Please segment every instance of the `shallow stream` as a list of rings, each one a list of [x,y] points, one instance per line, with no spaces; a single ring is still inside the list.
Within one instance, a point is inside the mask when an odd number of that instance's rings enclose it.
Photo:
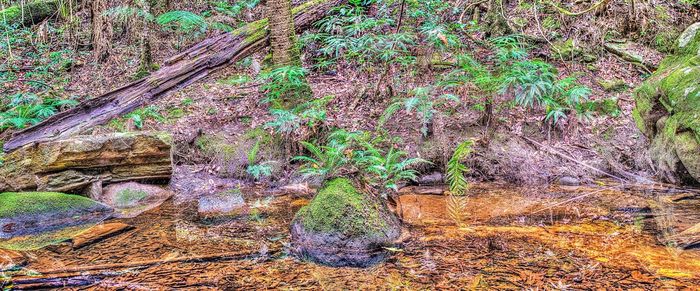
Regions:
[[[455,206],[435,187],[405,188],[395,209],[406,221],[406,236],[389,261],[367,269],[325,267],[286,255],[288,228],[297,210],[308,202],[309,198],[291,195],[271,196],[258,188],[244,192],[249,208],[237,219],[218,221],[198,219],[196,202],[168,202],[133,219],[110,220],[105,223],[124,223],[134,227],[116,235],[76,248],[67,243],[21,253],[28,259],[24,266],[4,273],[16,289],[40,288],[153,290],[179,288],[195,290],[220,289],[477,289],[556,289],[633,288],[652,289],[700,286],[700,250],[679,248],[680,233],[700,222],[700,195],[689,191],[632,187],[602,183],[588,187],[514,188],[499,184],[474,184],[463,209],[461,221],[447,208]],[[682,237],[686,243],[700,237],[696,234],[685,232]]]

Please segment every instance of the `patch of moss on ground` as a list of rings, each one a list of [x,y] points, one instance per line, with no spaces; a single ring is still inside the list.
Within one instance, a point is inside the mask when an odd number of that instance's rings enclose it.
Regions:
[[[203,135],[196,140],[195,144],[204,156],[220,166],[221,174],[228,175],[232,175],[238,178],[248,178],[246,171],[248,164],[248,154],[258,143],[258,150],[256,154],[256,161],[278,161],[273,168],[273,176],[281,172],[281,161],[284,160],[285,154],[284,144],[282,138],[278,135],[273,134],[261,127],[256,127],[245,132],[240,135],[232,137],[228,137],[221,135]]]
[[[596,82],[607,92],[620,92],[626,90],[628,87],[626,81],[621,79],[614,79],[608,80],[604,79],[600,79]]]
[[[28,215],[45,213],[50,212],[61,212],[76,209],[93,207],[98,203],[90,199],[82,196],[50,192],[6,192],[0,194],[0,218],[11,217],[19,215]]]
[[[369,197],[357,190],[349,179],[345,178],[336,178],[325,183],[324,186],[309,204],[300,209],[297,216],[302,219],[303,226],[308,230],[318,232],[339,232],[347,236],[378,235],[382,228],[386,227],[386,222],[383,222],[379,214],[380,205]]]
[[[137,203],[147,197],[149,194],[141,190],[123,189],[116,194],[115,201],[115,207],[128,207]]]

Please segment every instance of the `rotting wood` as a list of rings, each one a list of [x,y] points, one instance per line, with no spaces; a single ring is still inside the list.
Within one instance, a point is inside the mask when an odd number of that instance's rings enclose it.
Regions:
[[[250,23],[230,33],[223,33],[200,42],[186,51],[167,60],[160,70],[147,77],[95,98],[82,102],[74,108],[58,113],[38,124],[16,133],[5,143],[3,149],[7,152],[28,144],[55,140],[81,133],[95,126],[104,124],[113,118],[125,114],[170,92],[178,90],[206,77],[214,71],[247,57],[267,45],[268,39],[267,18]],[[302,31],[324,16],[329,9],[344,2],[344,0],[313,0],[293,8],[295,27],[297,31]]]
[[[80,136],[63,140],[45,142],[20,148],[6,155],[4,164],[0,167],[0,192],[9,191],[41,191],[64,192],[85,188],[94,183],[157,179],[169,179],[172,173],[172,147],[169,135],[161,133],[117,133],[95,136]]]

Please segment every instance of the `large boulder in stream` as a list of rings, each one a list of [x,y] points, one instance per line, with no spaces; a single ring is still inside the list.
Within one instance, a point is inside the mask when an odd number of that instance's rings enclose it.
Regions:
[[[34,249],[66,240],[95,225],[110,217],[114,211],[111,207],[82,196],[48,192],[9,192],[0,194],[0,248],[19,250]]]
[[[656,72],[637,89],[635,98],[636,104],[633,114],[636,124],[651,141],[650,154],[658,169],[670,182],[677,182],[696,183],[700,182],[700,23],[695,23],[683,32],[677,42],[674,54],[664,59]]]
[[[363,193],[356,188],[348,178],[337,178],[326,182],[319,192],[310,203],[299,210],[291,226],[292,251],[302,258],[332,266],[342,266],[365,267],[375,264],[385,259],[388,254],[384,247],[391,246],[399,238],[401,231],[400,221],[393,215],[382,201],[374,195]]]

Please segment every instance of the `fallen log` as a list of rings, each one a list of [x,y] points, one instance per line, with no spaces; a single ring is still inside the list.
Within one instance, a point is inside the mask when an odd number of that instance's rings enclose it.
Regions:
[[[150,76],[95,98],[83,102],[73,108],[55,115],[36,125],[15,133],[4,145],[4,150],[7,152],[28,144],[55,140],[83,132],[97,125],[104,124],[113,118],[131,111],[161,97],[170,92],[187,86],[207,76],[220,68],[249,56],[267,45],[269,37],[267,18],[251,23],[232,32],[218,35],[203,41],[184,52],[166,61],[163,67]],[[302,31],[316,21],[322,18],[329,9],[344,2],[344,0],[311,0],[293,9],[296,31]]]
[[[169,135],[160,133],[116,133],[96,136],[80,136],[64,140],[44,142],[25,146],[9,153],[0,169],[0,192],[9,191],[38,191],[65,192],[85,188],[95,182],[113,182],[158,179],[169,179],[172,172],[172,160],[171,139]]]

